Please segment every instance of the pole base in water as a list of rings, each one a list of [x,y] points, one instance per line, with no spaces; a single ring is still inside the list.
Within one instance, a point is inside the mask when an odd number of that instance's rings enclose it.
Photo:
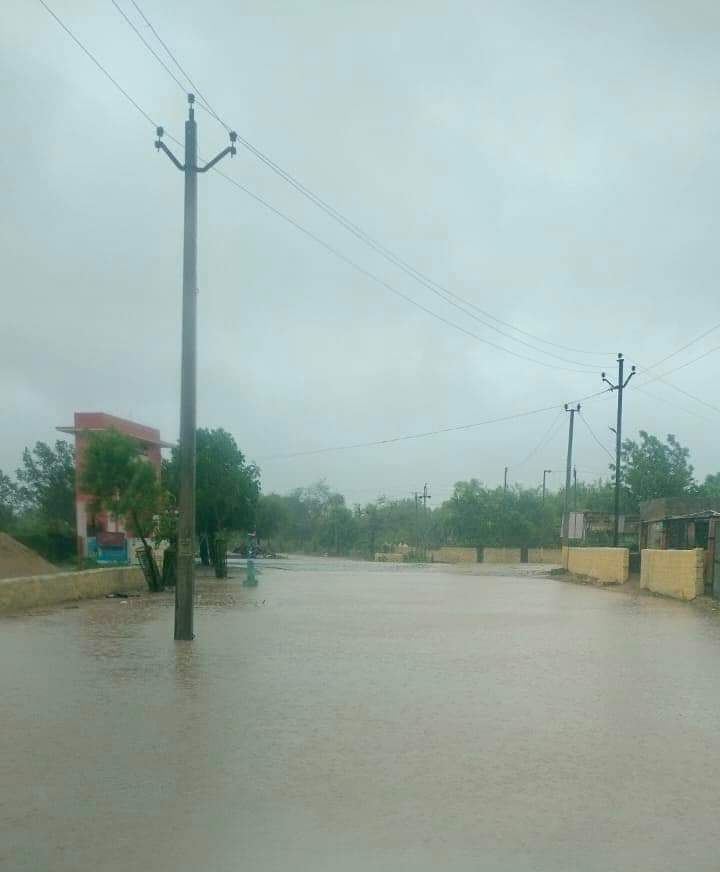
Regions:
[[[247,567],[246,576],[243,582],[243,586],[248,587],[257,587],[258,585],[257,575],[256,573],[254,561],[248,559],[247,563]]]

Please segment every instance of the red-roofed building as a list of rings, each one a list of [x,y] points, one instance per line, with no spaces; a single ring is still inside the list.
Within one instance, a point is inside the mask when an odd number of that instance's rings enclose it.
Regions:
[[[124,532],[125,528],[122,519],[111,520],[106,512],[94,514],[88,509],[92,496],[81,491],[80,484],[84,454],[88,441],[89,434],[114,429],[135,439],[143,452],[159,476],[161,465],[161,449],[173,447],[171,443],[163,442],[157,429],[101,412],[75,412],[73,426],[57,426],[58,431],[75,436],[76,491],[76,527],[78,539],[78,553],[83,556],[88,556],[88,541],[94,541],[99,533],[104,534]]]

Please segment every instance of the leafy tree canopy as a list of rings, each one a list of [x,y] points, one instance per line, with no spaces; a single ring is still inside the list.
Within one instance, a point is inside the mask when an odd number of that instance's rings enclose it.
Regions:
[[[23,451],[22,467],[17,470],[16,508],[20,511],[30,511],[36,513],[48,530],[71,532],[75,526],[75,475],[74,452],[70,444],[62,440],[57,440],[54,448],[43,442],[37,442],[32,451],[27,448]]]
[[[13,528],[19,503],[18,487],[11,479],[0,470],[0,531],[7,531]]]
[[[247,530],[253,526],[260,488],[260,470],[253,464],[248,464],[231,434],[223,429],[201,429],[197,429],[196,491],[196,527],[199,534],[207,536],[211,540],[215,534],[225,530]],[[177,498],[179,493],[179,451],[177,447],[172,450],[172,458],[164,465],[163,474],[166,485]]]
[[[668,434],[664,442],[645,431],[639,431],[640,441],[624,440],[622,447],[622,475],[624,489],[627,495],[629,504],[627,508],[636,510],[640,502],[657,498],[681,496],[693,492],[696,487],[693,467],[689,460],[689,449],[681,445],[673,434]]]
[[[155,471],[141,452],[136,441],[130,437],[115,430],[110,430],[90,434],[83,461],[81,480],[83,490],[93,496],[93,506],[94,510],[105,509],[115,517],[123,516],[129,519],[135,532],[144,540],[151,536],[155,525],[155,517],[160,507],[160,488]]]

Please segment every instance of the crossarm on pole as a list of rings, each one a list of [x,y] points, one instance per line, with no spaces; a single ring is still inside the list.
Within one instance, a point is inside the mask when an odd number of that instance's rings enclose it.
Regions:
[[[162,150],[169,158],[172,162],[181,172],[185,172],[185,167],[175,156],[162,140],[158,139],[155,143],[156,150]]]

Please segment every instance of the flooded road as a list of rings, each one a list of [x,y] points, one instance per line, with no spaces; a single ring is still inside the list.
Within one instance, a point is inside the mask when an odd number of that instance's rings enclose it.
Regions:
[[[194,643],[173,643],[171,597],[98,601],[0,620],[0,867],[7,872],[153,870],[372,872],[419,870],[717,870],[720,866],[720,620],[712,613],[671,601],[613,593],[487,566],[477,577],[445,569],[294,559],[261,566],[260,587],[244,590],[238,580],[202,582]]]

